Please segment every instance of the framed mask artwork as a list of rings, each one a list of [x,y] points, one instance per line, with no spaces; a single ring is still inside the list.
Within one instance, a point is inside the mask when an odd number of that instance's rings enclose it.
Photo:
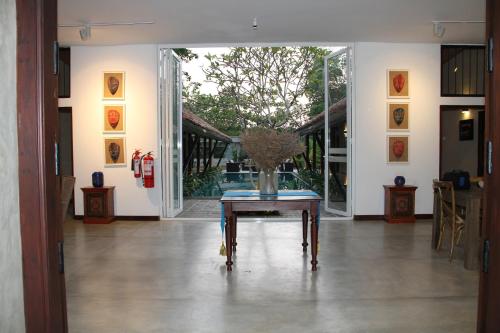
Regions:
[[[401,99],[405,99],[410,97],[409,92],[410,85],[409,78],[409,70],[401,70],[389,69],[387,72],[388,97],[388,98]]]
[[[103,99],[108,100],[123,100],[125,97],[125,72],[121,72],[115,71],[117,72],[103,72]]]
[[[125,133],[125,105],[104,105],[103,119],[104,127],[103,133]]]
[[[410,115],[409,113],[410,109],[409,107],[409,103],[387,103],[387,127],[388,131],[409,131],[409,125]]]
[[[125,137],[115,137],[113,138],[104,138],[104,147],[105,163],[105,167],[120,166],[127,166],[126,158],[126,154]]]
[[[387,138],[387,153],[388,163],[409,163],[409,136],[393,136],[389,135]]]

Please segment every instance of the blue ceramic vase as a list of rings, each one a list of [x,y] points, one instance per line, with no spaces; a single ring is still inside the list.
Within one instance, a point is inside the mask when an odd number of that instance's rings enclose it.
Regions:
[[[103,187],[103,173],[101,172],[96,172],[92,173],[92,184],[93,186],[98,188]]]
[[[405,184],[405,178],[402,176],[396,176],[394,180],[394,184],[397,186],[404,186]]]

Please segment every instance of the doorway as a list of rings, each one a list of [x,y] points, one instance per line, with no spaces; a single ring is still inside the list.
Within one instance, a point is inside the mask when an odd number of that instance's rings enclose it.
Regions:
[[[179,58],[174,50],[165,46],[159,48],[159,105],[162,188],[162,218],[179,217],[183,218],[198,217],[189,215],[193,207],[203,207],[206,216],[217,218],[220,213],[217,204],[208,202],[219,198],[224,189],[254,189],[257,184],[250,178],[256,178],[256,170],[239,146],[239,133],[246,128],[258,125],[261,119],[257,117],[242,120],[243,127],[228,120],[224,116],[208,114],[193,109],[199,104],[189,102],[191,78],[199,76],[197,72],[189,72],[194,66],[184,54],[213,52],[216,48],[196,49],[174,49],[182,51]],[[311,99],[311,106],[296,125],[281,126],[295,131],[306,148],[306,152],[280,166],[280,189],[310,189],[324,196],[323,217],[351,217],[352,177],[351,117],[352,83],[352,47],[310,47],[323,53],[316,58],[309,70],[314,71],[315,93],[307,96]],[[210,83],[224,88],[204,87],[202,83],[198,88],[205,96],[222,94],[229,89],[223,84],[212,81]],[[216,57],[237,49],[244,54],[246,48],[220,47],[215,52]],[[201,184],[201,189],[188,187],[183,190],[185,184]],[[234,118],[241,119],[245,118],[245,112],[238,111]],[[184,90],[182,81],[184,72],[189,76]],[[209,164],[213,155],[218,160],[214,168]],[[221,145],[222,155],[217,156],[217,141]],[[272,49],[264,46],[247,48],[258,50]],[[277,103],[270,103],[269,109],[277,108]],[[221,173],[214,176],[214,169],[219,169]],[[247,91],[252,91],[252,85],[248,83]],[[209,68],[214,69],[214,63],[222,63],[213,61]],[[196,160],[196,172],[191,166]],[[235,176],[234,165],[238,168]],[[225,108],[217,104],[217,109]],[[239,181],[233,180],[236,175]]]
[[[482,177],[484,173],[484,167],[485,117],[484,106],[453,105],[455,106],[441,106],[440,115],[440,170],[439,175],[441,179],[445,173],[455,170],[460,170],[468,172],[471,177]]]
[[[60,174],[62,176],[74,176],[73,155],[73,132],[72,109],[71,107],[59,107],[58,111],[59,131],[59,152]],[[75,213],[74,196],[74,189],[69,204],[69,211],[71,212],[71,216],[74,217]]]

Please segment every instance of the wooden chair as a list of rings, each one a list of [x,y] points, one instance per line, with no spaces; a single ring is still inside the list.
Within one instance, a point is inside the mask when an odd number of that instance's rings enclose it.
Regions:
[[[62,176],[61,179],[61,198],[60,205],[61,203],[62,223],[65,220],[69,204],[70,201],[73,193],[73,190],[75,182],[75,177],[69,176]]]
[[[453,184],[452,182],[444,181],[439,181],[435,179],[433,182],[433,188],[435,192],[437,192],[439,200],[440,226],[440,232],[437,247],[438,252],[441,247],[444,233],[447,225],[449,226],[451,231],[451,239],[449,260],[452,261],[453,259],[454,248],[456,244],[460,242],[464,228],[464,219],[457,213],[457,209],[455,201],[455,194]]]

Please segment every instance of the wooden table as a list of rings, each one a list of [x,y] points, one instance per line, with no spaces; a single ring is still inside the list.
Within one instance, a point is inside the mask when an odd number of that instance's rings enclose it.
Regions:
[[[307,232],[308,214],[311,218],[311,252],[312,258],[311,262],[313,271],[317,271],[318,217],[318,211],[321,198],[317,195],[269,196],[263,196],[258,195],[254,196],[223,196],[221,202],[224,208],[225,232],[227,251],[227,259],[226,263],[227,271],[232,271],[232,252],[236,250],[237,243],[236,239],[237,235],[237,212],[245,212],[287,210],[302,210],[303,239],[302,246],[304,252],[307,252]],[[259,191],[244,191],[257,193]],[[292,191],[295,193],[301,191]]]
[[[464,267],[469,270],[478,270],[480,266],[480,246],[481,210],[482,204],[483,190],[474,185],[470,190],[455,190],[455,198],[458,212],[461,208],[465,210],[465,227],[463,236],[464,252]],[[439,223],[440,219],[439,200],[437,193],[434,193],[434,215],[432,235],[432,241],[431,245],[433,249],[436,249],[440,233]]]

